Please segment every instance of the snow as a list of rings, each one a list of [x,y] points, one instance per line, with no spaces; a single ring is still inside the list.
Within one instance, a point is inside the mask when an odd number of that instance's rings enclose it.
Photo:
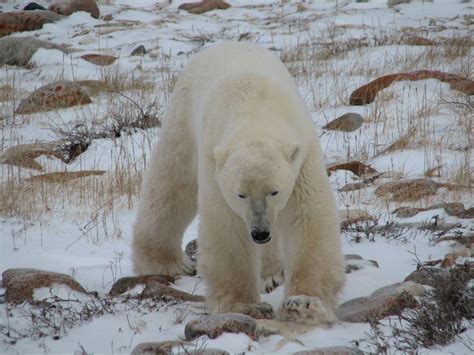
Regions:
[[[4,66],[0,68],[0,88],[5,84],[14,87],[15,100],[0,100],[1,152],[14,145],[57,140],[50,127],[110,122],[110,113],[127,99],[101,92],[90,105],[23,116],[13,115],[15,105],[31,91],[55,80],[97,80],[120,75],[143,82],[149,80],[156,86],[153,94],[126,89],[125,93],[135,100],[156,101],[160,114],[166,108],[168,97],[166,89],[169,81],[197,51],[222,40],[237,40],[242,33],[250,32],[250,40],[275,51],[276,56],[306,43],[314,52],[286,64],[297,72],[296,80],[312,114],[327,162],[358,160],[368,163],[378,171],[405,178],[422,177],[426,170],[440,165],[441,182],[453,182],[463,168],[472,174],[473,159],[470,147],[472,136],[466,133],[469,117],[462,123],[442,100],[459,98],[448,84],[433,80],[396,82],[379,94],[373,103],[365,106],[348,106],[348,97],[353,90],[381,75],[420,69],[439,70],[472,77],[472,47],[463,55],[449,60],[439,56],[431,60],[429,47],[407,46],[397,41],[377,44],[385,35],[400,38],[414,29],[420,29],[417,34],[435,40],[469,35],[472,30],[463,20],[472,13],[472,4],[455,1],[419,1],[388,8],[385,0],[356,1],[304,1],[307,10],[298,13],[296,3],[277,0],[229,1],[233,8],[194,16],[176,8],[184,1],[137,0],[114,0],[100,5],[101,15],[112,14],[114,27],[81,11],[36,31],[11,34],[22,38],[31,36],[69,46],[73,51],[67,54],[57,50],[40,49],[35,54],[28,69]],[[133,275],[130,253],[131,231],[138,200],[138,193],[110,192],[119,182],[114,172],[125,171],[134,177],[141,177],[152,147],[159,137],[159,127],[144,131],[140,130],[112,139],[93,140],[89,149],[69,164],[44,156],[35,159],[48,171],[107,170],[105,177],[77,183],[96,192],[80,196],[72,185],[40,185],[45,193],[32,192],[31,210],[23,206],[23,213],[0,214],[0,271],[21,266],[70,274],[88,290],[105,296],[117,278]],[[139,342],[183,340],[185,324],[206,311],[200,304],[159,304],[132,308],[125,302],[114,305],[116,312],[98,316],[73,327],[56,339],[51,336],[21,339],[12,345],[0,333],[0,353],[69,353],[83,350],[93,353],[129,353]],[[339,302],[368,295],[380,287],[401,281],[416,268],[417,258],[422,261],[440,259],[455,248],[449,242],[434,244],[430,232],[407,230],[401,235],[375,236],[375,241],[357,240],[352,233],[343,233],[343,252],[378,262],[379,268],[367,267],[349,274]],[[289,341],[278,334],[254,341],[242,334],[224,334],[215,339],[199,339],[191,345],[190,350],[202,346],[234,352],[268,353],[301,351],[318,347],[352,345],[370,330],[369,324],[340,323],[329,329],[316,328]],[[330,179],[340,208],[361,209],[378,218],[379,226],[389,222],[428,223],[435,214],[445,223],[460,223],[460,227],[449,232],[473,233],[474,221],[449,216],[441,209],[425,211],[406,219],[398,219],[391,213],[399,204],[376,199],[374,189],[391,178],[383,177],[373,185],[358,191],[342,193],[336,190],[358,178],[350,172],[338,171]],[[322,125],[347,112],[357,112],[365,118],[363,126],[354,133],[323,132]],[[0,306],[0,324],[22,328],[27,326],[28,305],[15,310],[3,302]],[[438,202],[463,202],[467,208],[473,206],[472,194],[443,191],[439,194],[412,204],[423,208]],[[6,189],[10,182],[40,174],[32,170],[1,165],[1,189]],[[470,353],[463,342],[474,336],[474,330],[470,329],[452,344],[436,349],[422,349],[423,354]],[[368,46],[355,47],[324,59],[316,57],[332,43],[353,43],[358,39],[368,41]],[[204,294],[206,284],[198,277],[182,277],[173,286],[183,291]],[[118,56],[117,62],[108,67],[98,67],[79,57],[90,52]],[[414,144],[403,149],[378,153],[406,134],[411,127],[417,127]],[[84,297],[60,288],[35,290],[35,299],[47,299],[52,296]],[[282,300],[283,288],[261,297],[276,309]],[[198,217],[188,227],[183,239],[183,247],[197,236]],[[19,10],[19,1],[0,3],[0,11]],[[130,52],[142,43],[149,52],[141,57],[131,57]],[[179,311],[187,314],[183,324],[176,321]],[[142,286],[138,286],[128,294],[140,293]]]

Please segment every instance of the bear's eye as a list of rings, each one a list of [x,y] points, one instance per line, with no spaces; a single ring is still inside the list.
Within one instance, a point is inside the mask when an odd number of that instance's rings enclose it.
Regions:
[[[271,192],[271,196],[275,196],[280,192],[276,190],[276,191]]]
[[[246,197],[246,195],[242,193],[238,194],[238,197],[242,199],[245,199]]]

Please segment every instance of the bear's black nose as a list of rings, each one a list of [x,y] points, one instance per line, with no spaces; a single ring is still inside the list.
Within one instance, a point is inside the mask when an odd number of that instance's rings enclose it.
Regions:
[[[253,241],[259,244],[264,244],[270,241],[271,238],[270,233],[269,231],[253,230],[251,232],[252,239],[255,240]]]

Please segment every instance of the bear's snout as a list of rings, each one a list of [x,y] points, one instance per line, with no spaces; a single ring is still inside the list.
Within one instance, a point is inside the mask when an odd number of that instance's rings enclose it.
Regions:
[[[271,238],[270,231],[263,231],[255,229],[251,231],[252,240],[258,244],[264,244],[270,241]]]

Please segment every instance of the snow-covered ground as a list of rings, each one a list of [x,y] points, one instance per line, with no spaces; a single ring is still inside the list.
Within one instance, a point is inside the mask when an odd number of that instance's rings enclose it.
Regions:
[[[458,223],[459,227],[449,232],[473,233],[474,221],[450,216],[442,209],[429,210],[407,219],[396,218],[391,212],[399,206],[425,207],[442,202],[463,202],[466,208],[473,207],[472,187],[454,191],[442,189],[436,195],[407,203],[396,203],[374,195],[375,187],[395,178],[422,177],[427,170],[440,166],[437,181],[467,186],[471,184],[473,172],[472,141],[472,111],[467,113],[454,102],[462,102],[462,95],[435,79],[395,83],[379,94],[373,103],[362,106],[349,106],[349,95],[358,87],[381,75],[421,69],[438,70],[473,78],[474,59],[472,45],[474,4],[468,2],[449,0],[419,1],[388,8],[385,0],[353,1],[228,1],[232,8],[194,15],[176,8],[186,1],[126,0],[113,0],[100,3],[101,20],[81,11],[37,31],[16,33],[10,36],[35,37],[75,49],[68,54],[52,49],[39,49],[28,68],[6,66],[0,67],[0,86],[8,86],[12,91],[0,104],[1,151],[18,144],[58,140],[57,128],[103,124],[125,107],[136,113],[129,100],[113,92],[101,92],[92,98],[92,104],[30,115],[13,115],[18,102],[34,89],[60,79],[75,80],[99,80],[122,85],[121,93],[143,106],[151,105],[158,114],[164,112],[174,79],[188,59],[203,48],[223,40],[248,40],[270,49],[280,56],[294,76],[311,111],[328,163],[359,160],[386,174],[366,188],[346,193],[337,190],[357,177],[348,171],[337,171],[330,178],[340,209],[360,209],[377,218],[379,226],[389,222],[429,222],[436,214],[440,223]],[[107,170],[106,175],[60,184],[24,182],[39,171],[6,165],[1,166],[0,271],[21,267],[55,271],[71,275],[88,290],[104,295],[119,277],[131,275],[130,241],[141,178],[151,148],[159,137],[159,128],[127,132],[114,139],[95,139],[85,152],[69,164],[44,155],[36,159],[47,172],[89,170]],[[205,311],[199,304],[162,304],[158,310],[130,309],[125,305],[117,305],[117,311],[74,326],[57,339],[50,336],[15,341],[1,334],[0,353],[69,353],[83,349],[91,353],[128,353],[140,342],[183,339],[185,324]],[[390,238],[375,234],[374,241],[354,237],[354,233],[343,232],[343,252],[379,262],[379,268],[368,267],[348,274],[340,302],[367,295],[380,287],[401,281],[416,268],[416,257],[422,261],[441,259],[454,248],[449,242],[432,244],[434,233],[408,229],[404,235]],[[242,334],[225,334],[213,340],[198,340],[208,347],[234,352],[291,352],[327,346],[353,345],[371,329],[367,323],[341,323],[329,329],[314,329],[282,344],[282,336],[274,335],[254,341]],[[360,113],[365,121],[361,128],[351,133],[321,130],[329,121],[347,112]],[[21,311],[1,303],[0,323],[22,330],[30,323]],[[469,329],[454,343],[443,348],[422,350],[426,354],[470,353],[465,340],[474,338],[474,329]],[[179,279],[174,286],[185,291],[204,295],[205,286],[198,276]],[[85,53],[111,54],[119,58],[110,67],[99,67],[80,58]],[[433,46],[403,45],[409,36],[421,36],[435,41]],[[277,308],[282,296],[281,288],[261,298]],[[196,219],[184,234],[183,247],[198,235]],[[15,0],[0,4],[0,11],[14,11],[26,5]],[[148,52],[143,56],[129,56],[138,45],[144,45]],[[398,140],[409,142],[397,149],[385,149]],[[374,350],[362,342],[361,351]],[[113,18],[109,23],[101,18],[108,14]],[[185,322],[176,321],[184,313]],[[465,38],[471,39],[466,49]]]

